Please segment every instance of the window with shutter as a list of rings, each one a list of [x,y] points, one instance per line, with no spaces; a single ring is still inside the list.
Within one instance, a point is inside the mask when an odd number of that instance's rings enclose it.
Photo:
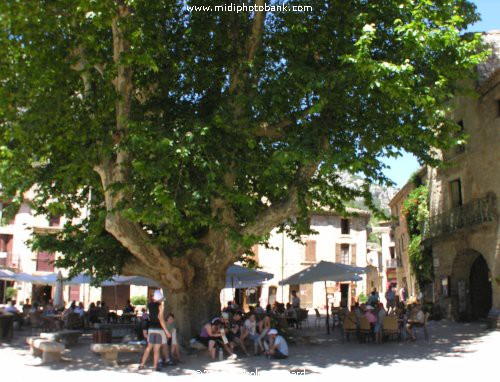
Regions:
[[[345,264],[349,264],[349,244],[341,244],[341,248],[340,263]]]
[[[70,286],[69,289],[69,300],[70,302],[74,301],[79,302],[80,300],[80,286]]]
[[[352,244],[351,247],[351,265],[353,265],[355,266],[357,261],[356,252],[356,244]]]
[[[341,244],[336,244],[335,253],[335,262],[340,263],[341,261]]]
[[[61,216],[59,215],[53,215],[55,216],[50,216],[49,221],[49,226],[52,227],[58,227],[60,226],[60,222]]]
[[[12,253],[12,247],[13,239],[13,235],[2,234],[1,236],[0,234],[0,252],[3,252]]]
[[[310,262],[316,262],[316,241],[312,240],[308,240],[306,243],[305,261]]]
[[[341,234],[344,235],[349,235],[350,233],[350,223],[349,219],[341,219]]]
[[[54,270],[55,253],[43,252],[39,252],[38,251],[36,263],[37,262],[36,266],[36,270],[38,271],[42,271],[53,272]]]

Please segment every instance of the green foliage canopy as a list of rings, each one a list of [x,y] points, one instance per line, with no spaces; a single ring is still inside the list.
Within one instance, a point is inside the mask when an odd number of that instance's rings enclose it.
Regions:
[[[297,217],[286,229],[296,235],[307,230],[306,219],[309,210],[320,204],[342,211],[344,201],[363,195],[370,206],[369,182],[386,183],[380,155],[397,156],[403,149],[431,163],[430,148],[451,146],[456,125],[446,117],[447,101],[458,91],[460,82],[471,75],[473,67],[485,57],[479,50],[479,36],[460,36],[467,25],[479,19],[471,3],[464,0],[329,0],[287,1],[313,7],[309,13],[188,12],[183,1],[167,0],[52,0],[5,0],[0,3],[0,173],[3,198],[21,202],[27,189],[36,191],[31,203],[39,214],[63,214],[71,220],[79,216],[82,208],[90,205],[90,212],[81,223],[67,225],[61,236],[39,240],[37,245],[54,247],[67,254],[65,264],[110,276],[145,249],[126,240],[138,226],[143,243],[160,249],[163,257],[176,258],[197,249],[209,254],[221,236],[211,234],[219,232],[232,243],[232,251],[238,256],[258,241],[265,241],[269,231],[291,214]],[[339,182],[339,170],[362,176],[367,180],[367,187],[353,190]],[[109,218],[116,215],[136,228],[110,232]],[[115,167],[109,184],[99,169],[108,168]],[[206,1],[187,1],[192,6]]]

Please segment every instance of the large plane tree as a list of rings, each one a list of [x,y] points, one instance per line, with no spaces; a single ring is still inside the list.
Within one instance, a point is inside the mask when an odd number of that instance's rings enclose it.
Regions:
[[[432,149],[450,146],[456,138],[454,122],[447,118],[447,106],[481,58],[478,36],[461,35],[467,25],[478,19],[473,5],[465,0],[345,0],[269,1],[266,5],[310,5],[305,13],[274,9],[236,12],[210,10],[211,1],[141,0],[4,0],[0,2],[0,179],[4,201],[21,202],[29,189],[35,195],[30,200],[36,213],[66,216],[70,221],[59,235],[41,237],[33,244],[64,253],[63,265],[104,278],[117,273],[148,276],[158,281],[167,292],[167,300],[186,338],[220,308],[219,298],[226,268],[257,243],[264,242],[272,228],[282,226],[293,238],[308,230],[308,211],[323,206],[341,210],[345,201],[358,196],[369,198],[368,187],[353,189],[341,181],[340,173],[347,172],[366,178],[366,182],[386,183],[381,156],[396,156],[405,149],[425,162],[433,160]],[[204,11],[188,10],[187,5],[205,5]],[[265,6],[264,0],[255,0],[256,6]]]

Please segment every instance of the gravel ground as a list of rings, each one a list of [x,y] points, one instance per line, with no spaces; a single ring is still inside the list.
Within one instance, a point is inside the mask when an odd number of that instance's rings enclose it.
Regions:
[[[139,354],[120,354],[118,367],[106,367],[99,357],[90,352],[91,336],[84,336],[79,344],[66,350],[62,361],[51,365],[40,365],[40,359],[32,357],[24,340],[23,332],[17,332],[12,343],[0,344],[0,359],[2,379],[9,382],[41,380],[39,381],[135,381],[139,380],[156,381],[172,378],[183,380],[244,380],[256,378],[290,380],[331,380],[340,378],[352,381],[367,379],[381,381],[396,378],[403,381],[473,381],[473,378],[485,377],[497,380],[493,373],[496,369],[495,361],[500,362],[500,331],[487,330],[484,322],[469,323],[429,322],[430,342],[424,341],[422,332],[416,342],[403,342],[393,341],[378,345],[370,343],[342,342],[338,330],[330,335],[325,335],[325,329],[305,329],[291,333],[299,337],[299,344],[290,345],[290,358],[281,361],[269,360],[262,356],[241,357],[236,360],[227,360],[219,362],[210,362],[207,352],[184,354],[184,364],[164,368],[162,372],[153,372],[151,368],[138,372]]]

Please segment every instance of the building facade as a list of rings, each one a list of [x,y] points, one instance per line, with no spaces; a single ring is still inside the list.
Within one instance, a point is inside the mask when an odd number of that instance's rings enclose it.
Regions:
[[[263,271],[274,274],[274,278],[267,281],[259,288],[244,292],[248,298],[243,303],[247,302],[254,303],[259,302],[263,306],[277,302],[288,303],[291,299],[291,291],[296,290],[301,300],[301,306],[305,308],[315,308],[324,309],[326,302],[325,287],[324,282],[309,284],[280,286],[278,282],[322,260],[336,262],[365,267],[368,263],[367,254],[367,226],[370,216],[368,212],[360,210],[348,209],[349,217],[342,217],[339,213],[324,211],[316,213],[311,216],[311,228],[318,233],[302,237],[302,244],[295,242],[284,234],[273,230],[269,242],[269,249],[262,245],[254,248],[257,260]],[[342,283],[327,282],[327,289],[329,302],[337,306],[343,305],[350,306],[356,296],[362,293],[366,293],[366,278],[362,281]],[[231,293],[227,292],[222,297],[223,303],[232,299]],[[238,292],[236,296],[238,301]]]
[[[389,203],[391,214],[393,221],[391,227],[391,235],[394,245],[394,249],[396,270],[397,288],[406,287],[409,296],[415,296],[417,293],[416,281],[411,268],[409,254],[410,235],[408,229],[407,220],[403,210],[404,203],[407,199],[409,195],[415,187],[412,181],[408,181],[403,187],[394,197]],[[426,169],[422,167],[416,175],[422,180],[426,182]]]
[[[498,213],[500,209],[500,31],[494,31],[484,35],[484,41],[491,45],[494,54],[489,61],[478,68],[479,78],[477,85],[478,98],[462,97],[455,99],[453,117],[457,123],[469,137],[466,143],[441,154],[447,166],[429,171],[430,218],[424,233],[424,244],[432,250],[434,261],[435,282],[434,287],[434,299],[443,309],[446,316],[456,319],[468,320],[500,315],[500,226]]]

